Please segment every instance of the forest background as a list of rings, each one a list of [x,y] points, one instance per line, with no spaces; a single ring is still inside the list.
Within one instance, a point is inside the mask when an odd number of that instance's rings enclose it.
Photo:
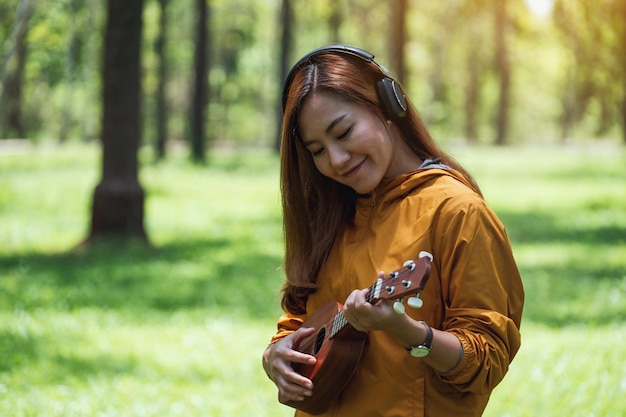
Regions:
[[[626,0],[317,0],[107,0],[0,0],[0,416],[288,416],[291,410],[276,403],[276,392],[258,362],[279,313],[282,249],[277,150],[281,79],[294,61],[315,47],[341,41],[368,49],[400,79],[437,140],[470,169],[509,232],[526,290],[522,347],[505,381],[496,389],[486,416],[562,415],[615,416],[626,410],[626,372],[623,363],[626,305],[626,165],[625,160]],[[141,245],[119,240],[141,236]]]
[[[478,143],[561,142],[574,139],[619,138],[625,143],[626,6],[622,0],[490,0],[394,1],[350,0],[332,1],[150,0],[144,1],[140,57],[141,64],[143,144],[156,144],[161,134],[168,141],[184,141],[190,137],[190,123],[194,96],[197,92],[195,55],[200,38],[206,57],[207,109],[204,119],[208,144],[230,143],[260,146],[275,146],[280,110],[278,98],[283,73],[297,58],[312,49],[333,42],[349,43],[371,51],[401,82],[440,142],[459,140]],[[24,138],[35,141],[47,139],[89,141],[101,136],[103,50],[106,14],[105,3],[97,0],[0,0],[0,79],[2,91],[0,110],[0,138]],[[206,17],[204,37],[198,35],[198,16]]]

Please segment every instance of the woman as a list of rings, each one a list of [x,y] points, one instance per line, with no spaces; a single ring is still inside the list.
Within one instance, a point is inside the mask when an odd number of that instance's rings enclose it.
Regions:
[[[298,342],[317,331],[301,324],[320,307],[331,301],[343,303],[343,315],[354,329],[367,333],[367,342],[355,371],[347,386],[322,412],[328,416],[481,416],[493,388],[501,381],[520,346],[520,325],[524,295],[521,281],[503,225],[485,203],[478,186],[469,174],[435,143],[397,82],[365,51],[341,44],[317,49],[300,60],[288,75],[283,92],[283,121],[281,157],[281,186],[286,250],[285,259],[286,282],[283,288],[282,306],[285,312],[278,322],[278,331],[263,354],[263,368],[279,390],[279,401],[295,406],[316,392],[312,381],[294,370],[293,366],[314,365],[317,357],[297,351]],[[422,250],[433,255],[429,280],[421,294],[423,308],[394,309],[392,301],[367,302],[368,288],[382,272],[399,269],[406,259],[415,259]],[[296,416],[309,415],[298,409]]]

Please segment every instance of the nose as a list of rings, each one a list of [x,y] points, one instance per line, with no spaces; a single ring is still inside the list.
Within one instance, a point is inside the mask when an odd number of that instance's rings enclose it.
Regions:
[[[336,169],[343,167],[350,158],[350,153],[340,145],[336,144],[328,149],[330,161],[331,166]]]

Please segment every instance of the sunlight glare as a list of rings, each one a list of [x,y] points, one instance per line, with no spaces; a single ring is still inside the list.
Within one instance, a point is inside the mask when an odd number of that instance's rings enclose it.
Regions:
[[[524,0],[527,6],[533,14],[537,16],[542,18],[547,16],[551,13],[553,6],[553,0]]]

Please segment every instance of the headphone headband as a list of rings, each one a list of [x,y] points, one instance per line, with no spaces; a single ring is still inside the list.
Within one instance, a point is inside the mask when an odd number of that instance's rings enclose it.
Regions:
[[[385,75],[385,78],[378,83],[377,87],[382,101],[392,115],[398,117],[403,117],[406,111],[407,107],[404,95],[398,83],[388,75],[388,70],[374,60],[374,55],[360,48],[343,44],[336,44],[318,48],[305,55],[296,62],[286,77],[283,85],[282,98],[282,108],[284,113],[290,86],[297,70],[314,56],[325,52],[344,54],[356,57],[373,64]]]

